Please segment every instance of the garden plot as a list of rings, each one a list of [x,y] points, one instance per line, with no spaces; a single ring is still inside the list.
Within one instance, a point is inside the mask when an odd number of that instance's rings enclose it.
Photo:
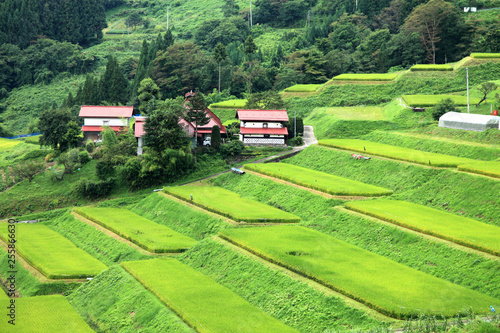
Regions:
[[[336,176],[326,173],[305,168],[289,164],[281,163],[261,163],[259,164],[247,164],[245,168],[262,174],[281,179],[300,185],[333,195],[350,196],[381,196],[390,195],[394,192],[390,190]]]
[[[125,262],[121,265],[142,284],[151,291],[173,310],[186,322],[199,332],[295,332],[295,330],[280,322],[242,298],[230,290],[190,267],[174,259],[167,258],[143,261]]]
[[[401,73],[385,73],[381,74],[343,74],[333,77],[332,80],[339,81],[391,81],[397,78]]]
[[[500,227],[495,226],[483,223],[467,218],[455,215],[424,206],[403,201],[389,200],[369,200],[360,202],[348,202],[344,205],[352,210],[421,232],[441,238],[469,247],[500,256]]]
[[[315,280],[392,317],[405,318],[429,314],[449,317],[465,313],[468,308],[479,314],[488,313],[490,305],[500,304],[500,300],[493,298],[426,274],[322,233],[307,228],[296,226],[276,226],[264,228],[250,228],[228,229],[221,231],[222,237],[262,257]]]
[[[480,161],[469,164],[461,165],[458,166],[459,171],[460,170],[479,174],[500,178],[500,161]]]
[[[181,252],[186,250],[197,242],[193,239],[183,235],[163,225],[159,224],[125,209],[85,207],[86,208],[76,208],[75,212],[99,224],[149,251],[156,253]]]
[[[432,107],[439,103],[443,100],[447,99],[451,99],[457,106],[467,106],[467,96],[447,95],[403,95],[402,97],[408,106],[417,107]],[[476,104],[481,100],[478,98],[470,98],[470,104]]]
[[[76,246],[63,236],[44,225],[38,223],[36,224],[15,224],[16,249],[31,265],[39,270],[49,279],[71,279],[92,277],[98,274],[107,268],[104,264]],[[7,223],[0,223],[0,237],[3,241],[7,242],[9,238]]]
[[[256,201],[244,198],[237,194],[219,187],[205,186],[180,186],[176,187],[168,187],[164,189],[165,192],[181,199],[208,210],[227,217],[239,222],[243,221],[248,222],[267,222],[276,223],[299,222],[301,219],[294,215],[268,205],[260,203]]]
[[[325,146],[361,152],[367,154],[371,154],[390,158],[400,160],[437,167],[456,167],[459,165],[472,163],[476,160],[447,155],[421,151],[408,148],[400,147],[362,140],[354,139],[330,139],[326,140],[319,140],[319,144]]]
[[[0,151],[6,150],[11,148],[21,143],[21,141],[16,140],[6,139],[0,138]]]
[[[15,299],[15,325],[8,324],[8,316],[3,315],[0,321],[0,331],[4,333],[9,332],[14,332],[19,333],[23,332],[28,333],[37,332],[42,333],[65,332],[77,333],[82,332],[94,332],[78,314],[65,298],[63,295],[52,295],[48,296],[24,297]],[[10,300],[0,300],[0,307],[5,310],[5,314],[7,314],[7,307],[10,306]]]

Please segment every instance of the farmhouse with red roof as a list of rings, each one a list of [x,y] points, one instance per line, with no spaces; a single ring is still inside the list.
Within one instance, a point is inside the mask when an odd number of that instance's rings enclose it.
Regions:
[[[289,120],[286,110],[237,110],[236,118],[240,120],[240,132],[239,139],[246,145],[285,145],[288,137],[287,123]]]
[[[124,129],[127,130],[129,126],[129,120],[132,116],[133,110],[133,106],[82,106],[80,110],[79,116],[84,118],[84,124],[82,127],[82,131],[84,134],[84,139],[99,140],[104,126],[108,126],[116,132]]]

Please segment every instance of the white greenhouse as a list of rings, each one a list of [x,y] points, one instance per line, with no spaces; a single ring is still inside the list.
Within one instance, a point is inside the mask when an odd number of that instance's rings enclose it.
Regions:
[[[499,129],[500,120],[500,116],[473,114],[454,112],[449,112],[440,117],[439,122],[439,127],[459,129],[477,131],[483,131],[487,129],[492,128]]]

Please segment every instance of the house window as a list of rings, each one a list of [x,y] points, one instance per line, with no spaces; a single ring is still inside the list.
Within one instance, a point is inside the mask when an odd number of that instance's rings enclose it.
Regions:
[[[263,128],[268,128],[268,123],[263,123]]]
[[[109,120],[104,120],[103,122],[103,126],[109,126]]]

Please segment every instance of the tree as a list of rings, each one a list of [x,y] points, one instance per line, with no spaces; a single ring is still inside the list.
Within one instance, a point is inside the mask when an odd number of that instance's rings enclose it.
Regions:
[[[105,101],[109,103],[116,104],[125,104],[128,99],[128,82],[123,75],[119,65],[115,57],[111,56],[108,60],[105,72],[101,79],[99,83],[101,92],[101,101]]]
[[[135,27],[141,25],[143,22],[143,20],[141,16],[136,12],[133,12],[126,20],[126,24],[128,27],[132,27],[133,31],[135,28]]]
[[[218,150],[220,146],[221,142],[220,128],[216,125],[215,124],[212,128],[211,135],[211,146],[216,150]]]
[[[497,89],[498,85],[496,83],[492,82],[485,82],[481,84],[478,89],[483,95],[482,99],[476,104],[476,107],[480,105],[482,102],[486,100],[488,94],[493,91]]]
[[[281,96],[278,92],[271,90],[263,92],[259,93],[254,93],[248,96],[247,101],[245,108],[250,109],[284,109],[284,102]]]
[[[20,178],[24,179],[28,179],[29,183],[31,183],[32,179],[40,172],[44,170],[44,163],[41,161],[26,161],[21,163],[14,166],[13,170],[15,175]]]
[[[81,126],[79,126],[77,122],[73,120],[72,120],[68,122],[67,126],[67,130],[63,138],[67,144],[69,148],[74,148],[78,146],[78,145],[81,141],[83,137],[81,130]]]
[[[220,88],[221,82],[221,62],[227,59],[227,54],[225,46],[221,43],[218,43],[214,50],[213,56],[215,61],[218,63],[219,71],[218,90],[219,94],[221,91],[221,86]]]
[[[39,130],[43,133],[39,141],[41,145],[50,145],[54,149],[65,150],[68,144],[66,140],[65,135],[68,131],[68,123],[72,120],[72,115],[68,109],[47,109],[42,113],[40,117],[38,126]]]
[[[459,111],[456,107],[454,101],[449,98],[442,100],[435,106],[433,111],[432,112],[432,116],[434,120],[439,120],[439,118],[443,115],[448,112],[459,112]]]
[[[174,149],[176,150],[187,146],[189,142],[185,131],[179,121],[185,110],[183,106],[184,101],[182,97],[175,99],[168,99],[158,103],[155,109],[151,112],[146,120],[145,127],[145,145],[159,154],[167,149]]]
[[[151,78],[146,78],[141,81],[138,91],[139,107],[141,114],[145,115],[155,108],[155,103],[160,100],[161,96],[159,87],[156,84]]]
[[[233,16],[238,15],[240,9],[238,4],[236,4],[235,0],[224,0],[224,4],[222,5],[221,9],[225,17],[229,17]]]
[[[436,53],[438,50],[438,44],[441,40],[442,25],[455,11],[453,5],[443,0],[432,0],[427,3],[420,5],[413,10],[406,20],[403,27],[406,30],[418,33],[420,37],[423,46],[427,53],[427,58],[430,63],[435,64],[436,62]]]
[[[194,96],[190,97],[186,104],[187,112],[185,116],[185,120],[192,123],[195,127],[195,148],[197,144],[198,127],[203,126],[209,123],[211,118],[207,116],[206,111],[207,107],[206,102],[203,96],[200,92],[195,92]]]
[[[249,67],[248,80],[248,93],[251,94],[252,90],[252,74],[253,56],[254,52],[258,49],[256,45],[253,40],[252,36],[249,36],[246,40],[244,44],[244,51],[248,58],[249,59],[248,63]]]

